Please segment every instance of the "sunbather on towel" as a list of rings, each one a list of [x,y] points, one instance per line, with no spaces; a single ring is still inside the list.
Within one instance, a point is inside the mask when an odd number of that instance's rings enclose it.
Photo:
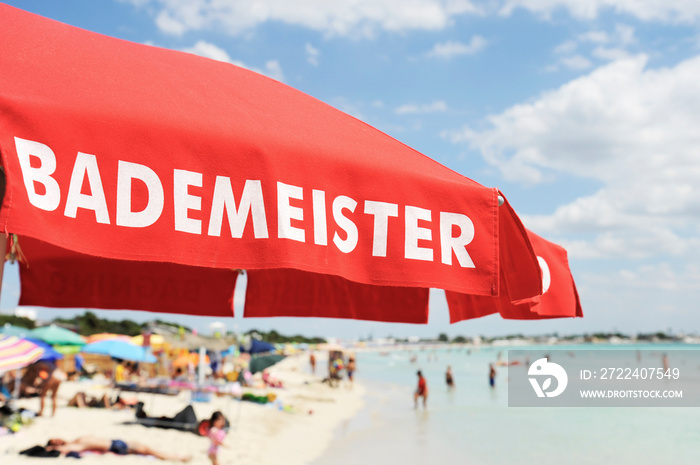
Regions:
[[[58,438],[48,440],[46,451],[58,450],[61,454],[78,453],[89,451],[102,452],[111,452],[120,455],[134,454],[139,455],[150,455],[162,460],[167,460],[183,462],[188,462],[192,456],[182,456],[168,453],[156,450],[146,445],[133,441],[126,442],[118,439],[112,440],[90,436],[81,436],[72,441],[68,441]]]

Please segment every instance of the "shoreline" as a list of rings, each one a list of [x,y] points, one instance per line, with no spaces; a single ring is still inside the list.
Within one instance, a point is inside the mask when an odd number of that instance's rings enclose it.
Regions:
[[[383,440],[395,430],[396,425],[402,423],[391,421],[398,412],[410,414],[410,403],[398,399],[410,399],[410,390],[398,384],[373,381],[367,381],[363,408],[355,415],[334,430],[332,447],[326,448],[322,455],[309,465],[324,465],[330,463],[341,465],[353,465],[357,463],[413,463],[412,457],[408,456],[401,457],[395,453],[395,444],[403,444],[401,438],[392,444]]]
[[[209,418],[214,411],[221,410],[229,420],[229,431],[224,442],[228,447],[220,448],[219,459],[220,464],[253,465],[308,465],[323,455],[334,440],[337,428],[359,413],[364,405],[365,387],[356,381],[352,390],[344,383],[333,389],[309,372],[307,354],[288,357],[269,369],[269,373],[284,383],[284,388],[244,388],[244,392],[250,392],[256,395],[277,394],[275,402],[263,405],[236,400],[231,397],[213,397],[210,402],[195,402],[191,404],[199,421]],[[115,395],[115,391],[89,382],[62,382],[58,395],[58,405],[55,417],[39,417],[16,434],[0,436],[0,456],[5,463],[22,464],[37,463],[37,459],[19,455],[20,451],[36,445],[45,445],[49,438],[57,437],[70,440],[83,435],[140,442],[156,449],[183,455],[192,454],[191,464],[211,464],[206,452],[209,445],[208,439],[187,431],[149,427],[135,423],[134,409],[118,410],[67,407],[67,402],[77,391],[85,391],[89,396]],[[133,397],[142,402],[149,417],[173,416],[188,405],[190,398],[189,392],[182,392],[176,396],[144,393],[123,393],[127,397]],[[81,462],[87,464],[165,463],[149,457],[131,455],[127,458],[110,453],[104,454],[88,453],[83,455]],[[34,398],[17,400],[16,406],[37,412],[39,399]],[[324,367],[325,354],[317,354],[317,367]],[[44,414],[50,414],[51,403],[48,399]]]

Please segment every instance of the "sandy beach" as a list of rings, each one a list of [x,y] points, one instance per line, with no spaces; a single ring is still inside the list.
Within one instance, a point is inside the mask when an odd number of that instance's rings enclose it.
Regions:
[[[223,411],[231,426],[224,442],[228,447],[220,449],[219,460],[220,464],[291,465],[308,464],[320,456],[333,440],[337,427],[358,413],[363,404],[364,387],[356,382],[352,390],[345,385],[334,389],[321,382],[321,375],[325,373],[323,356],[318,353],[317,376],[311,375],[306,354],[288,357],[270,369],[270,373],[284,383],[284,388],[269,388],[243,389],[256,395],[275,394],[282,405],[291,407],[291,411],[280,410],[279,404],[271,403],[264,405],[238,400],[230,396],[212,398],[210,402],[192,402],[198,420],[208,419],[215,410]],[[45,445],[48,439],[57,437],[71,440],[82,435],[141,442],[155,449],[177,454],[191,455],[191,464],[211,464],[206,454],[209,443],[208,439],[186,431],[148,427],[135,423],[134,409],[118,410],[67,407],[67,402],[79,390],[91,396],[117,393],[104,386],[89,382],[70,381],[61,384],[56,415],[36,418],[33,424],[25,427],[17,434],[0,437],[0,462],[8,464],[47,463],[47,459],[31,458],[19,455],[20,451],[36,445]],[[149,416],[173,416],[187,406],[190,401],[190,392],[184,391],[176,396],[139,393],[124,393],[142,401]],[[80,462],[86,464],[123,465],[134,463],[163,463],[150,456],[86,453]],[[38,411],[38,399],[21,399],[16,405],[34,411]],[[50,414],[50,401],[44,414]],[[62,457],[54,460],[64,461],[73,459]]]

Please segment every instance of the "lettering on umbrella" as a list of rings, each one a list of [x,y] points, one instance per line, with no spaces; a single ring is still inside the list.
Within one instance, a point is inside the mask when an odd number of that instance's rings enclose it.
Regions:
[[[329,231],[332,235],[332,243],[342,253],[349,254],[356,250],[362,235],[354,218],[363,215],[370,217],[373,230],[366,235],[371,238],[371,256],[386,258],[391,237],[403,233],[403,259],[433,262],[438,255],[441,264],[452,265],[454,256],[461,268],[477,268],[467,249],[475,237],[475,228],[471,219],[463,213],[436,211],[413,205],[405,205],[373,199],[358,200],[344,194],[329,199],[325,190],[307,188],[276,181],[277,238],[306,243],[312,236],[314,245],[328,246]],[[172,199],[173,227],[175,231],[219,238],[226,218],[232,238],[243,238],[247,222],[252,221],[253,238],[269,239],[268,214],[265,209],[264,185],[260,179],[246,179],[242,192],[234,192],[230,177],[217,176],[210,192],[202,173],[180,169],[172,169],[172,192],[167,192]],[[119,227],[146,228],[162,220],[166,195],[161,175],[145,164],[119,160],[116,178],[116,197],[113,201],[114,224]],[[60,183],[54,178],[58,161],[52,149],[43,143],[15,137],[15,145],[28,199],[31,205],[45,211],[56,211],[63,200]],[[110,200],[105,194],[98,155],[77,152],[65,198],[64,217],[76,218],[79,210],[91,211],[97,223],[111,225]],[[145,187],[144,206],[135,207],[134,189],[137,184]],[[549,268],[542,258],[538,257],[543,273],[544,293],[548,289],[550,280]],[[311,211],[307,212],[299,205],[309,193],[312,201]],[[200,218],[208,218],[206,233],[201,220],[192,216],[192,212],[201,212]],[[325,209],[330,202],[333,225],[331,231]],[[203,196],[190,193],[198,189],[211,197],[203,201]],[[303,224],[310,224],[313,230],[309,238]],[[403,222],[391,222],[390,218],[397,218],[403,212]],[[208,212],[202,211],[203,204],[210,205]],[[439,231],[434,238],[433,230]]]

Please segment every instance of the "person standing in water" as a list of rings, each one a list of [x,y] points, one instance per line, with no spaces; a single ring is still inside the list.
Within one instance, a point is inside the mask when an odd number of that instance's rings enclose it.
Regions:
[[[447,365],[447,370],[445,376],[447,386],[449,389],[453,389],[455,387],[454,383],[453,374],[452,376],[451,366]]]
[[[418,400],[420,396],[422,399],[424,410],[427,406],[427,402],[428,392],[427,383],[420,370],[418,370],[417,373],[418,379],[418,383],[417,388],[414,394],[414,408],[418,408]]]
[[[490,364],[489,377],[489,383],[491,388],[495,388],[495,382],[496,372],[495,368],[493,364]]]
[[[309,359],[311,370],[311,372],[314,376],[315,374],[316,360],[315,355],[313,351],[311,351]]]

